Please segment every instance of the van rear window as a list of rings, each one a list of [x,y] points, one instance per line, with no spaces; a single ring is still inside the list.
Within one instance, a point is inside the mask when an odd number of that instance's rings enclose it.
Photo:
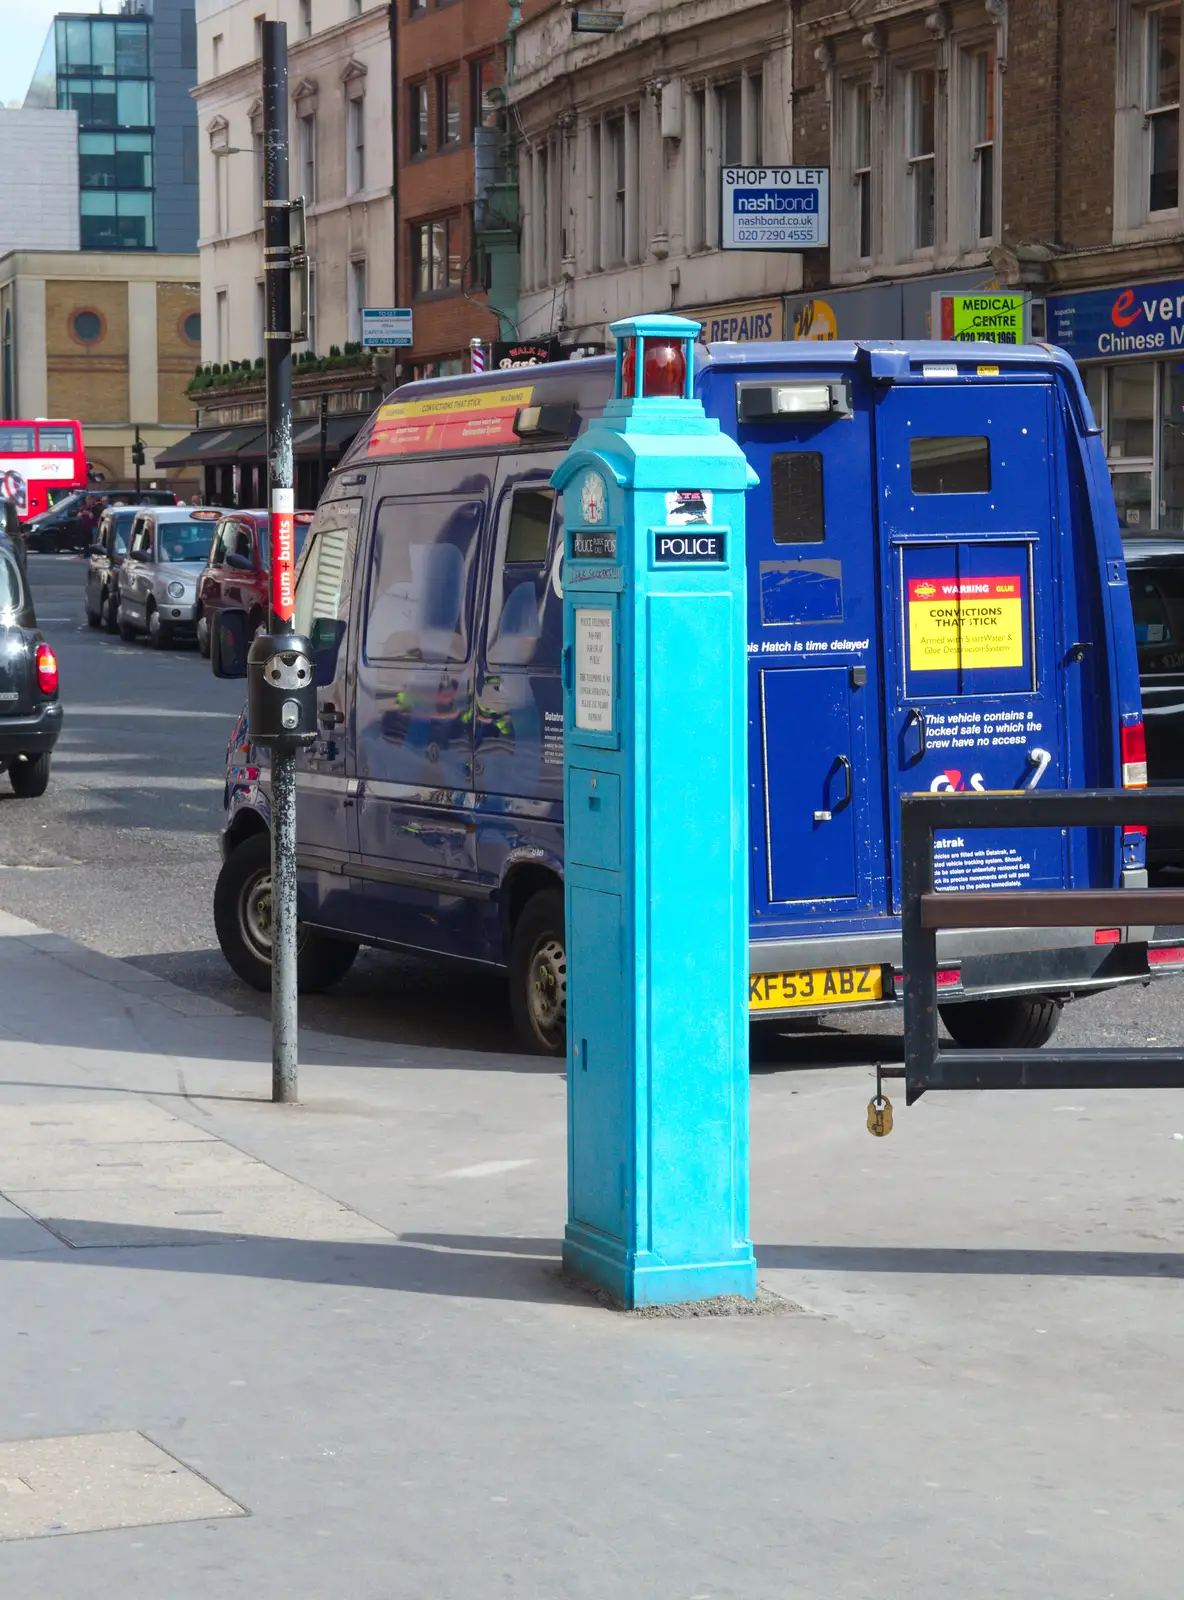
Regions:
[[[917,495],[938,495],[988,493],[991,488],[990,450],[988,438],[980,436],[926,436],[910,440],[911,489]]]
[[[825,540],[825,524],[822,453],[813,451],[775,453],[771,459],[772,537],[777,544],[820,543]]]

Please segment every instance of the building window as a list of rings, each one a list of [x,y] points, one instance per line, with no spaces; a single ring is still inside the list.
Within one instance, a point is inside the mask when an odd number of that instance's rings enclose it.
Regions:
[[[182,332],[186,341],[195,346],[200,346],[201,338],[201,318],[200,313],[191,313],[183,319]]]
[[[606,265],[614,266],[626,261],[626,219],[628,202],[626,148],[626,120],[623,115],[608,119],[604,125],[604,136],[606,144],[608,180],[608,235],[605,252]]]
[[[409,151],[412,157],[421,156],[427,152],[429,145],[429,113],[428,86],[425,81],[408,85],[408,109],[409,125],[408,129]]]
[[[354,17],[362,15],[363,7],[363,0],[350,0],[350,15]]]
[[[427,7],[426,0],[408,0],[407,10],[410,17],[421,15],[426,11]]]
[[[930,68],[913,70],[908,74],[906,100],[908,213],[911,250],[916,251],[933,249],[936,240],[935,181],[936,108],[936,72]]]
[[[486,114],[484,100],[486,95],[495,85],[496,59],[491,55],[469,63],[470,127],[471,132],[483,124]]]
[[[307,204],[314,204],[317,198],[316,184],[317,180],[317,139],[316,114],[300,115],[299,123],[300,166],[303,196]]]
[[[197,69],[197,42],[195,8],[191,6],[182,8],[179,15],[180,31],[180,64],[183,69]]]
[[[263,25],[266,19],[265,14],[257,14],[254,18],[254,38],[256,58],[262,58]]]
[[[312,0],[299,0],[299,9],[300,31],[302,38],[311,38],[313,31],[313,13]]]
[[[215,296],[217,345],[216,359],[222,361],[229,360],[229,315],[228,290],[217,290]]]
[[[850,163],[853,198],[852,212],[854,252],[860,263],[869,260],[873,253],[872,97],[870,83],[863,81],[847,84],[846,89],[846,108],[848,120]]]
[[[348,147],[347,156],[349,192],[356,193],[365,189],[365,98],[360,96],[349,100],[347,108]]]
[[[636,110],[630,110],[605,119],[601,126],[600,143],[601,173],[601,264],[607,268],[637,261],[639,252],[639,199],[638,154],[639,120]]]
[[[229,213],[229,154],[214,154],[214,234],[220,237],[228,233],[230,224]]]
[[[360,342],[362,337],[362,311],[366,303],[366,264],[364,260],[351,260],[349,264],[348,283],[348,337],[351,341]]]
[[[104,329],[103,320],[98,312],[88,310],[75,312],[71,321],[71,330],[75,338],[85,345],[95,344],[101,339]]]
[[[442,148],[458,144],[461,138],[461,98],[460,75],[457,70],[437,75],[436,82],[437,112],[437,147]]]
[[[116,193],[83,193],[80,198],[80,243],[83,250],[130,250],[154,248],[153,197],[150,192],[133,193],[124,191]]]
[[[716,90],[717,112],[719,131],[719,157],[721,165],[740,165],[744,159],[743,145],[742,91],[740,80],[719,86]]]
[[[971,58],[971,98],[972,132],[977,240],[988,243],[996,237],[995,204],[995,134],[996,56],[992,48],[976,52]]]
[[[216,77],[221,74],[224,43],[224,36],[220,33],[212,36],[211,44],[212,52],[212,75]]]
[[[412,225],[412,281],[416,295],[445,292],[460,285],[462,264],[459,217],[449,217]]]
[[[1176,3],[1148,11],[1146,18],[1146,81],[1145,106],[1148,160],[1147,207],[1149,214],[1175,210],[1179,201],[1179,146],[1181,35],[1181,6]]]

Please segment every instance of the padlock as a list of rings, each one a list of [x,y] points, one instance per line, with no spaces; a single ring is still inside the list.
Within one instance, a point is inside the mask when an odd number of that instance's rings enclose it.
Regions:
[[[868,1129],[875,1137],[885,1137],[893,1130],[893,1114],[891,1102],[885,1097],[874,1097],[868,1104],[867,1125]]]

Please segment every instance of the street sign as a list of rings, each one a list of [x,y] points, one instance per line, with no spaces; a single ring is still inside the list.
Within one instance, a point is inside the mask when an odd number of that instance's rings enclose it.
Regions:
[[[1028,297],[1021,293],[985,293],[952,294],[935,292],[932,297],[931,322],[933,337],[960,342],[989,342],[1012,345],[1022,344],[1025,340]]]
[[[365,348],[409,348],[413,342],[413,317],[411,308],[363,308],[361,312],[362,326],[362,343]]]
[[[721,245],[722,249],[772,251],[823,248],[829,244],[829,167],[781,167],[725,166],[721,170]]]
[[[605,34],[617,31],[622,27],[624,20],[624,12],[605,9],[576,6],[572,12],[572,32]]]

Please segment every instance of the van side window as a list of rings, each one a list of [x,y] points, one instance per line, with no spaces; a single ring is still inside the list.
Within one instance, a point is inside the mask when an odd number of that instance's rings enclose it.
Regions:
[[[414,499],[388,498],[382,501],[377,512],[369,583],[368,612],[364,649],[367,662],[395,661],[458,662],[467,659],[471,622],[473,581],[484,503],[480,500],[452,498]]]
[[[361,499],[352,498],[322,502],[314,520],[297,574],[293,621],[295,631],[311,638],[317,654],[318,682],[331,682],[335,676],[337,651],[348,620],[352,579],[354,545],[359,523]]]
[[[911,438],[910,445],[911,489],[917,495],[940,495],[990,492],[991,484],[989,438],[978,436],[931,436]]]
[[[774,542],[779,544],[820,543],[825,540],[825,519],[823,485],[823,460],[821,452],[795,451],[774,454],[771,459],[772,530]]]
[[[151,559],[152,553],[152,524],[148,519],[137,520],[130,553],[134,558]]]
[[[488,627],[487,664],[494,666],[532,665],[558,668],[562,639],[562,605],[551,579],[552,530],[555,524],[556,494],[549,486],[516,487],[502,502],[497,553],[495,558]]]
[[[220,567],[224,565],[227,550],[228,538],[232,525],[229,521],[223,520],[218,524],[208,561],[210,567]]]

